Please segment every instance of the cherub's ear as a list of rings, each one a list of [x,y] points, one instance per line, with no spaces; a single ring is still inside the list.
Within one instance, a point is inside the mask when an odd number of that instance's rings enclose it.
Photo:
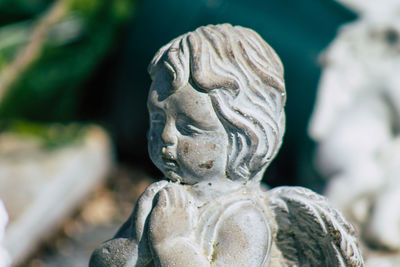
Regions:
[[[277,231],[274,238],[277,246],[288,266],[360,266],[364,266],[363,261],[355,234],[354,228],[348,223],[340,212],[331,206],[325,198],[305,188],[299,187],[279,187],[269,191],[269,200],[277,225]]]

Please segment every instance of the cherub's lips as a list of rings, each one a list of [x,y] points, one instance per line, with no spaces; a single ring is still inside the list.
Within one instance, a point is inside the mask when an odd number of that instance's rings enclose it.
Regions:
[[[179,166],[178,165],[175,159],[168,154],[167,155],[163,154],[162,155],[162,159],[164,166],[168,169],[175,169]]]
[[[168,160],[164,160],[164,164],[168,167],[174,168],[178,166],[177,165],[175,161]]]
[[[165,171],[171,171],[176,172],[178,170],[178,166],[176,162],[171,160],[163,160],[163,163]]]

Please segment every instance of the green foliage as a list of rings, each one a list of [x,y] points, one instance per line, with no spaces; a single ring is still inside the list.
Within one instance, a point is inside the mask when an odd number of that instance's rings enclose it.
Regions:
[[[133,9],[132,0],[116,0],[112,1],[94,0],[58,0],[36,21],[7,25],[0,28],[0,36],[5,36],[0,43],[0,120],[11,119],[22,119],[52,121],[59,120],[63,121],[73,119],[79,102],[79,86],[90,74],[109,48],[115,38],[121,24],[129,18]],[[15,78],[11,78],[11,82],[5,82],[7,71],[14,68],[16,59],[21,66]],[[20,56],[24,49],[32,49],[33,55]],[[35,50],[35,46],[40,48]]]
[[[8,132],[21,136],[32,137],[38,140],[43,148],[43,149],[50,150],[58,148],[65,145],[71,144],[72,142],[76,143],[82,141],[85,134],[85,129],[87,128],[80,124],[74,123],[67,124],[65,125],[57,123],[51,124],[32,123],[32,122],[16,120],[16,121],[9,122],[2,127]]]
[[[32,29],[32,25],[31,21],[24,21],[7,25],[0,28],[0,73],[2,68],[6,66],[11,61],[15,58],[17,51],[21,49],[21,47],[29,41],[29,34]]]

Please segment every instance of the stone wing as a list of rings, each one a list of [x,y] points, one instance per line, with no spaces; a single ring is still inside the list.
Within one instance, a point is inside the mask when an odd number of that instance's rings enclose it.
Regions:
[[[277,225],[275,236],[276,246],[281,253],[282,259],[286,266],[353,266],[364,266],[363,260],[361,255],[353,226],[348,223],[340,212],[334,208],[328,203],[327,199],[305,188],[299,187],[278,187],[268,192],[271,209],[275,218]]]

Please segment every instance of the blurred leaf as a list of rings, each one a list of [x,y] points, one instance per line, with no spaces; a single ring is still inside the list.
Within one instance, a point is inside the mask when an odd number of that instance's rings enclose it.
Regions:
[[[37,21],[21,24],[8,25],[0,29],[0,57],[0,120],[19,118],[33,120],[70,120],[74,118],[74,113],[79,103],[79,85],[88,77],[115,39],[119,28],[131,15],[133,8],[133,0],[116,0],[112,1],[94,0],[59,0],[52,5]]]
[[[5,125],[3,125],[4,131],[24,136],[28,136],[33,137],[39,140],[44,149],[54,149],[71,143],[72,142],[77,142],[82,139],[85,134],[86,127],[83,125],[75,123],[64,124],[56,123],[50,124],[29,122],[25,121],[16,120],[14,121],[10,121]]]
[[[3,68],[7,66],[7,64],[15,58],[16,54],[22,46],[26,44],[29,40],[29,33],[32,29],[32,25],[31,21],[24,21],[22,22],[14,23],[0,28],[0,73]]]

